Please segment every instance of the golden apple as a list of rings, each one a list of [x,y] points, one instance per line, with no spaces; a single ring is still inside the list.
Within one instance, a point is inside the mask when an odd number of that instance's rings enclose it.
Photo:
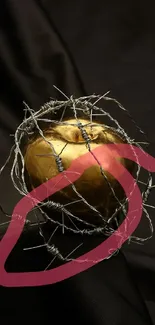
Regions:
[[[58,174],[59,172],[50,144],[51,143],[57,155],[60,155],[64,169],[67,170],[70,166],[73,160],[88,152],[85,140],[83,137],[75,119],[70,119],[65,121],[69,123],[69,125],[65,125],[61,124],[57,125],[51,125],[48,129],[44,130],[44,136],[48,143],[40,136],[31,140],[28,144],[25,151],[25,166],[26,172],[29,177],[29,182],[31,189],[45,182]],[[118,204],[105,178],[101,173],[99,165],[94,165],[87,169],[74,184],[80,196],[82,195],[87,202],[101,212],[106,220],[114,211]],[[91,150],[106,143],[124,143],[125,141],[114,131],[105,127],[99,123],[92,123],[85,119],[80,119],[81,122],[90,139],[90,146]],[[70,185],[53,195],[50,199],[61,204],[67,204],[66,208],[73,213],[87,219],[92,214],[92,210],[84,202],[80,201],[81,197],[79,197],[72,187],[71,185]],[[115,179],[105,170],[105,174],[109,182],[115,191],[119,200],[123,199],[124,193],[121,187]],[[125,159],[121,158],[121,163],[131,172],[133,168],[133,163]],[[98,223],[98,218],[96,213],[95,221]]]

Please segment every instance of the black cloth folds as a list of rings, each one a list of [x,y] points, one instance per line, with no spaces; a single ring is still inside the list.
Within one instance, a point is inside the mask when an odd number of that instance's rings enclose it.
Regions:
[[[153,90],[152,83],[147,87],[142,78],[141,74],[146,77],[151,75],[152,81],[155,67],[150,42],[153,28],[153,14],[147,1],[147,12],[139,0],[136,4],[129,1],[125,2],[121,1],[81,1],[21,0],[0,0],[0,66],[1,76],[0,99],[0,132],[1,136],[0,147],[0,164],[4,163],[13,141],[9,134],[14,133],[17,126],[23,118],[23,101],[27,102],[35,111],[51,97],[63,99],[62,95],[53,88],[54,84],[67,95],[80,96],[107,91],[110,85],[114,88],[114,97],[121,96],[127,104],[132,106],[133,113],[137,104],[135,97],[135,85],[138,89],[138,94],[143,91],[146,86],[146,96],[153,99]],[[26,324],[60,324],[64,322],[76,324],[115,325],[127,325],[131,324],[144,325],[153,324],[153,314],[151,313],[152,321],[146,306],[148,295],[151,302],[155,301],[155,297],[150,292],[153,281],[147,282],[149,264],[141,265],[137,250],[134,256],[134,249],[132,245],[132,254],[126,250],[109,259],[98,264],[88,270],[60,283],[38,288],[10,288],[0,287],[0,320],[5,324],[12,322]],[[25,255],[21,248],[34,245],[40,241],[37,229],[33,229],[25,231],[8,261],[7,266],[8,270],[20,269],[23,273],[27,269],[40,270],[44,265],[45,252],[36,250]],[[6,211],[10,213],[15,205],[19,198],[9,181],[9,169],[6,169],[1,181],[0,196],[0,202]],[[141,120],[143,125],[147,115],[146,98],[142,94],[141,105],[142,109]],[[66,249],[75,243],[76,239],[71,236],[66,239]],[[146,67],[143,51],[149,53],[148,66]],[[87,250],[92,246],[92,239],[88,239]],[[93,245],[98,245],[95,237]],[[57,239],[61,246],[61,237]],[[3,236],[3,228],[1,228],[1,236]],[[153,127],[150,132],[154,135]],[[131,93],[131,100],[127,99]],[[146,287],[149,282],[150,289]],[[139,116],[139,112],[134,114]]]

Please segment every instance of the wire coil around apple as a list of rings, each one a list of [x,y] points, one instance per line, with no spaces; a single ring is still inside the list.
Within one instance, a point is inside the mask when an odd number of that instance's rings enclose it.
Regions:
[[[77,120],[77,125],[80,130],[89,151],[91,151],[89,142],[89,138],[83,126],[79,121],[78,112],[82,112],[82,114],[89,118],[92,124],[93,111],[109,118],[110,121],[114,123],[115,127],[109,126],[107,124],[106,128],[115,132],[131,146],[134,144],[139,147],[142,148],[140,144],[128,136],[117,120],[112,117],[110,113],[105,111],[104,109],[97,106],[97,103],[101,100],[114,102],[118,105],[119,109],[124,111],[129,115],[123,106],[117,101],[109,97],[106,94],[102,96],[97,95],[87,96],[76,99],[72,96],[64,101],[51,100],[42,106],[39,111],[35,112],[25,104],[25,116],[23,122],[18,127],[15,133],[14,142],[14,146],[12,150],[14,154],[14,159],[11,171],[11,179],[16,190],[23,196],[27,195],[29,192],[25,179],[25,172],[24,149],[28,141],[38,135],[46,141],[43,130],[47,128],[50,123],[57,125],[67,125],[67,123],[63,120],[66,110],[70,111],[69,115],[73,117]],[[114,230],[111,226],[111,222],[116,216],[119,211],[122,217],[126,215],[127,203],[127,199],[125,199],[123,204],[121,203],[113,215],[110,216],[103,226],[98,227],[72,214],[62,205],[60,203],[49,200],[45,202],[40,203],[37,208],[42,214],[44,218],[59,227],[75,234],[87,235],[98,234],[103,234],[107,236],[113,233]],[[67,214],[75,220],[77,220],[84,225],[83,229],[78,230],[74,227],[67,227],[62,220],[62,223],[48,216],[44,209],[46,207],[61,211],[67,215]],[[149,221],[151,232],[151,236],[144,239],[133,236],[129,240],[135,240],[139,242],[143,242],[152,236],[153,230],[151,219],[145,205],[149,197],[152,186],[152,177],[151,173],[148,173],[148,179],[142,194],[143,200],[143,210]],[[50,143],[59,172],[62,173],[64,169],[61,159],[54,151],[51,143]],[[64,259],[55,246],[47,244],[47,248],[53,255],[57,255],[62,260]],[[138,163],[138,156],[137,158],[137,164],[136,179],[137,183],[140,182],[140,166]],[[136,127],[138,128],[134,121],[132,120]],[[94,209],[93,208],[90,204],[90,209]],[[139,129],[142,134],[144,132]],[[4,166],[3,166],[1,170],[2,171]]]

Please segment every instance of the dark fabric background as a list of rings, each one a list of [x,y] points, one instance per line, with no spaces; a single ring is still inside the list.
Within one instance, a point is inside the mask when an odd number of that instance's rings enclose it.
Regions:
[[[17,126],[23,118],[23,101],[27,102],[32,108],[36,110],[51,97],[63,98],[53,87],[53,83],[68,95],[80,96],[106,92],[111,89],[111,95],[119,100],[131,113],[143,130],[147,133],[153,144],[151,153],[155,156],[154,106],[155,60],[155,4],[150,1],[88,1],[16,0],[0,0],[0,70],[1,74],[0,99],[0,165],[4,163],[13,142],[11,135],[15,132]],[[36,288],[0,288],[0,319],[4,324],[8,324],[12,321],[22,324],[61,324],[65,322],[78,324],[82,323],[110,325],[147,324],[155,323],[155,241],[154,237],[142,246],[134,244],[124,246],[121,253],[111,259],[98,264],[92,268],[72,278],[51,286]],[[44,264],[45,252],[34,252],[29,255],[23,255],[21,247],[30,246],[39,241],[38,233],[35,229],[24,233],[7,266],[10,270],[20,266],[22,271],[27,270],[31,264],[32,269],[39,270]],[[6,211],[11,213],[19,197],[9,181],[9,166],[1,178],[0,195],[0,202]],[[139,236],[148,236],[148,223],[143,219],[138,231]],[[75,238],[66,238],[66,245],[74,244]],[[151,216],[154,224],[154,213],[152,209]],[[154,203],[154,192],[150,198]],[[92,243],[88,242],[87,248],[91,247]]]

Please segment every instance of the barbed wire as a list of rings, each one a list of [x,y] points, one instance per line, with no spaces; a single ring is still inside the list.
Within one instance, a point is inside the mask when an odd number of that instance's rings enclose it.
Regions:
[[[55,159],[59,173],[63,173],[70,184],[79,201],[83,202],[89,209],[98,215],[103,225],[99,227],[92,223],[90,223],[67,210],[67,206],[75,203],[77,200],[73,201],[68,204],[64,205],[58,202],[54,202],[49,197],[46,202],[42,202],[32,209],[36,215],[39,210],[45,221],[40,223],[36,216],[37,222],[34,224],[39,226],[39,235],[43,238],[44,244],[38,246],[26,248],[24,250],[34,249],[44,246],[53,257],[53,261],[57,258],[62,261],[68,261],[72,260],[69,256],[65,257],[60,253],[58,248],[54,244],[50,244],[55,232],[51,235],[50,240],[46,241],[41,226],[47,221],[58,228],[62,228],[62,235],[66,230],[76,235],[97,235],[110,236],[115,230],[112,226],[113,219],[119,224],[117,216],[120,212],[125,219],[127,211],[127,204],[133,192],[134,188],[132,188],[129,197],[124,199],[123,202],[119,200],[100,163],[94,154],[91,149],[91,139],[85,128],[93,123],[94,126],[99,124],[92,120],[97,115],[100,119],[100,126],[104,126],[104,131],[109,130],[115,135],[119,135],[120,138],[125,139],[126,143],[130,145],[134,153],[137,162],[135,184],[140,183],[145,187],[142,194],[143,204],[142,208],[145,216],[149,222],[150,236],[143,238],[132,236],[128,239],[129,242],[133,241],[138,243],[142,243],[151,238],[153,234],[153,226],[150,216],[148,212],[148,208],[155,208],[147,203],[151,191],[154,186],[152,183],[152,174],[148,171],[148,179],[146,183],[141,182],[140,177],[141,168],[139,164],[138,158],[134,150],[133,144],[145,152],[142,146],[150,143],[144,131],[139,127],[130,114],[116,99],[108,97],[109,92],[101,96],[97,95],[86,96],[78,98],[70,97],[66,96],[62,91],[55,87],[60,92],[64,95],[65,101],[60,101],[52,99],[46,103],[36,112],[25,103],[25,115],[23,121],[17,128],[14,137],[14,144],[5,163],[0,170],[0,176],[14,154],[14,157],[10,175],[14,187],[23,197],[29,193],[25,178],[25,164],[23,148],[26,143],[36,134],[44,140],[51,147],[51,154]],[[58,155],[51,141],[48,140],[41,126],[43,122],[48,130],[50,124],[57,125],[70,125],[78,127],[87,149],[94,158],[99,166],[101,174],[104,178],[118,204],[118,206],[113,214],[107,219],[92,205],[80,194],[76,188],[75,184],[71,183],[64,168],[60,155],[65,148],[67,143]],[[145,136],[145,142],[141,142],[131,138],[116,119],[108,112],[97,106],[101,100],[110,102],[116,104],[118,108],[126,114],[139,132]],[[45,212],[45,207],[56,211],[62,214],[61,222],[54,219]],[[63,120],[67,109],[68,109],[70,118],[74,118],[76,122],[72,123]],[[101,123],[101,119],[106,116],[114,126],[106,125]],[[80,121],[81,117],[77,117],[79,112],[84,118],[84,116],[89,120],[85,124]],[[65,225],[64,214],[70,220],[73,227]],[[8,224],[12,217],[1,208],[1,210],[9,219]],[[76,227],[76,221],[84,225],[83,229]],[[32,226],[31,222],[27,220],[25,224],[27,227]],[[118,235],[123,238],[123,234],[119,233]],[[52,261],[47,267],[51,267]],[[61,117],[57,118],[58,112]]]

